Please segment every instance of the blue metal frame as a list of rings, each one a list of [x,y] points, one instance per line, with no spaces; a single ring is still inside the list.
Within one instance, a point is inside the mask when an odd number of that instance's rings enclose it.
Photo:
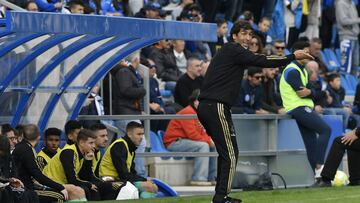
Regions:
[[[0,38],[1,38],[8,35],[12,34],[14,32],[8,31],[4,31],[0,32]]]
[[[86,39],[80,39],[79,41],[75,42],[60,52],[55,56],[45,65],[43,67],[38,73],[31,85],[32,91],[27,94],[23,94],[21,97],[15,112],[13,119],[11,123],[12,126],[16,126],[20,120],[22,115],[25,110],[32,95],[46,77],[62,62],[73,54],[82,49],[90,45],[99,41],[108,38],[105,36],[93,36],[95,37],[90,37]]]
[[[74,37],[79,36],[76,34],[67,34],[65,35],[55,36],[48,39],[43,43],[39,46],[34,47],[20,62],[15,65],[15,66],[9,73],[1,83],[0,86],[0,96],[2,95],[5,90],[9,85],[13,79],[15,79],[18,74],[34,59],[49,49],[61,43]]]
[[[57,94],[53,94],[48,101],[46,106],[43,111],[39,121],[38,125],[41,131],[43,131],[46,127],[49,120],[55,107],[62,95],[62,94],[71,83],[87,66],[100,57],[105,54],[109,51],[115,48],[131,41],[135,40],[136,38],[116,38],[105,44],[103,45],[93,52],[88,55],[67,74],[63,83],[60,87],[61,92]]]
[[[27,35],[18,39],[14,41],[12,41],[8,43],[3,47],[0,50],[0,58],[11,51],[12,50],[21,45],[36,38],[40,37],[44,35],[46,35],[46,33],[35,33],[37,34],[33,34]],[[9,33],[11,33],[10,31]]]
[[[150,45],[160,40],[158,39],[142,39],[130,44],[122,49],[107,61],[104,64],[101,68],[96,71],[94,75],[90,78],[86,84],[86,88],[90,91],[88,93],[84,93],[79,95],[75,104],[73,108],[73,110],[68,120],[71,120],[76,119],[79,114],[81,109],[84,102],[91,90],[96,84],[102,78],[122,59],[133,52],[139,49]]]

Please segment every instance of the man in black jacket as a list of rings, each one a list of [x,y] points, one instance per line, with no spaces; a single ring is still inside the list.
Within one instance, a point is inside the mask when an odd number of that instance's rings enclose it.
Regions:
[[[39,168],[36,161],[36,153],[34,148],[38,142],[40,138],[40,131],[36,125],[31,124],[24,127],[24,137],[23,141],[16,145],[13,155],[16,167],[18,171],[18,176],[23,183],[26,189],[33,190],[39,195],[40,202],[52,202],[60,200],[60,201],[69,199],[80,199],[84,200],[84,194],[82,190],[72,185],[62,185],[50,179],[43,174]],[[42,184],[42,189],[36,191],[33,180],[37,181],[38,183]],[[71,192],[70,198],[68,192]]]
[[[360,128],[357,128],[347,133],[343,136],[338,137],[334,140],[321,174],[321,179],[313,186],[324,187],[331,186],[331,182],[334,178],[337,170],[342,160],[345,151],[347,151],[348,161],[348,165],[350,177],[349,178],[350,182],[349,185],[360,185],[360,164],[359,160],[360,154],[360,142],[359,138],[360,134]]]
[[[249,51],[248,48],[253,32],[251,25],[246,21],[239,21],[233,25],[231,32],[231,36],[234,42],[225,44],[217,53],[212,60],[206,73],[199,98],[200,102],[197,113],[200,121],[205,128],[207,132],[212,138],[219,154],[218,161],[218,166],[217,184],[215,190],[216,192],[213,198],[213,203],[238,203],[242,200],[227,197],[231,190],[231,185],[233,177],[235,173],[238,155],[238,149],[236,141],[236,136],[232,121],[230,109],[238,95],[240,91],[240,86],[244,71],[248,66],[267,67],[277,67],[286,65],[295,59],[312,59],[312,57],[302,50],[297,51],[292,54],[285,57],[267,57],[263,55],[256,55]]]

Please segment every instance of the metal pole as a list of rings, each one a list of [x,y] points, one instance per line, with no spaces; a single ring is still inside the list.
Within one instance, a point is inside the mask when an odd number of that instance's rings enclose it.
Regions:
[[[150,102],[150,89],[149,71],[148,67],[145,66],[141,64],[139,64],[139,68],[143,71],[144,76],[143,77],[144,83],[144,87],[146,91],[146,94],[144,98],[144,111],[146,115],[150,115],[150,110],[149,106]],[[144,127],[147,144],[147,147],[151,147],[150,142],[150,136],[149,138],[150,132],[150,120],[145,120],[144,123]]]
[[[1,4],[13,10],[17,11],[21,11],[28,12],[28,11],[16,5],[5,0],[0,0],[0,4]]]

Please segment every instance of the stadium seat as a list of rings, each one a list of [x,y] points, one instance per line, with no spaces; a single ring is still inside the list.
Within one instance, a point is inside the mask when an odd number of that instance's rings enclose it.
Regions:
[[[151,152],[155,152],[153,153],[160,152],[169,152],[165,147],[162,141],[163,140],[160,140],[158,135],[154,132],[150,131],[151,150],[149,151]],[[170,159],[170,157],[160,157],[164,160]]]
[[[161,130],[160,130],[157,132],[158,134],[157,133],[158,137],[161,141],[161,143],[164,147],[164,149],[166,149],[163,143],[163,140],[165,132]],[[173,159],[178,160],[182,159],[182,157],[173,157]]]
[[[342,116],[338,115],[323,115],[323,118],[326,123],[330,126],[331,130],[331,135],[328,143],[327,152],[327,154],[330,149],[333,141],[336,137],[343,135],[343,123]]]
[[[338,71],[340,68],[340,62],[336,56],[336,55],[332,49],[325,49],[322,51],[324,55],[325,56],[329,71]]]
[[[337,48],[336,50],[335,48],[335,53],[337,58],[340,63],[341,66],[341,53],[339,48]]]
[[[355,90],[352,86],[348,80],[348,76],[347,75],[349,74],[343,73],[340,74],[341,86],[345,89],[346,95],[355,95]],[[356,89],[356,86],[355,87]]]
[[[174,197],[178,196],[178,193],[173,189],[166,183],[156,178],[153,178],[152,181],[158,186],[158,190],[157,197]]]
[[[172,92],[169,90],[160,90],[160,92],[161,96],[167,98],[167,97],[171,97],[172,96]]]
[[[351,74],[347,74],[345,75],[347,80],[348,84],[353,91],[356,91],[356,87],[358,83],[358,79],[356,78],[357,77]]]

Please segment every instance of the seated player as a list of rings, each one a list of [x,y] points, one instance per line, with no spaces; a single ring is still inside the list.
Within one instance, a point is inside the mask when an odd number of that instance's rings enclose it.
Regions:
[[[44,168],[50,160],[57,152],[61,151],[59,147],[60,143],[61,130],[57,128],[48,128],[45,132],[44,137],[45,135],[45,145],[41,151],[37,154],[37,162],[40,169],[43,170]]]

